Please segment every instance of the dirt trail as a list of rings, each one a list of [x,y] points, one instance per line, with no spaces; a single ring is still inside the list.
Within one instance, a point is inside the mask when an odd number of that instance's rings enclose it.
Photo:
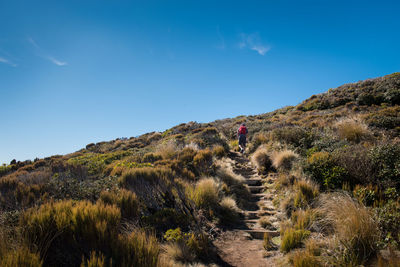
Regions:
[[[267,252],[262,245],[265,232],[279,240],[279,218],[281,218],[281,213],[276,210],[272,202],[274,193],[274,189],[270,188],[276,178],[276,173],[271,173],[267,176],[259,175],[256,169],[248,159],[240,154],[232,151],[230,155],[233,173],[241,175],[245,178],[245,182],[248,186],[252,196],[250,200],[251,206],[248,210],[244,210],[242,223],[232,230],[226,231],[219,236],[214,242],[214,244],[218,250],[220,256],[229,266],[242,267],[277,266],[277,262],[283,257],[279,251],[278,247]],[[265,229],[258,223],[261,217],[266,217],[270,223]]]

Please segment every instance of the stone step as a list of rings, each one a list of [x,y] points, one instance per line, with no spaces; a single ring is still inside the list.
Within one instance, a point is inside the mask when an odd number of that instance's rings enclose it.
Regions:
[[[248,233],[255,239],[262,239],[264,238],[264,234],[266,234],[266,233],[272,237],[275,237],[280,235],[281,234],[277,231],[265,230],[261,229],[257,230],[252,229],[250,230],[246,230],[244,231]]]
[[[261,179],[253,178],[249,179],[247,179],[243,182],[246,184],[250,186],[260,186],[261,184]]]
[[[260,193],[265,190],[265,187],[263,186],[250,186],[248,187],[250,191],[252,194],[256,194]]]
[[[263,200],[264,200],[264,199],[266,195],[265,193],[255,193],[251,195],[251,201],[255,201],[257,202]]]
[[[257,211],[248,211],[245,213],[245,217],[247,220],[258,219],[259,217],[258,213],[260,212]]]

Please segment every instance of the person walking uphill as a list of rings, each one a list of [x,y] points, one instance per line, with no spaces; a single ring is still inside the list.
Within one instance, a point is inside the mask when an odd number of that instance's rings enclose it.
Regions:
[[[246,136],[248,132],[248,131],[244,123],[239,127],[237,134],[239,140],[238,141],[241,154],[245,152],[246,142]]]

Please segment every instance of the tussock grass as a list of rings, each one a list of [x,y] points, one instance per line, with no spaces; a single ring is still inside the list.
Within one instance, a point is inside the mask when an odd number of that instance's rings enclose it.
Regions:
[[[309,231],[305,230],[296,230],[292,228],[287,228],[284,232],[281,243],[281,251],[286,253],[295,248],[300,247],[303,243],[303,241],[309,237],[310,233]]]
[[[190,263],[194,261],[195,257],[195,255],[188,245],[184,242],[170,242],[162,246],[163,256],[164,257],[170,260],[170,262],[174,264],[175,266],[175,263]]]
[[[156,184],[161,182],[162,180],[167,181],[173,177],[173,173],[171,169],[165,168],[157,168],[145,167],[143,168],[135,168],[127,171],[123,173],[119,180],[119,184],[123,187],[132,187],[145,181],[152,184]]]
[[[295,188],[297,192],[294,198],[294,206],[304,208],[308,206],[319,194],[319,189],[318,185],[310,180],[300,179],[302,180],[297,180],[295,183]]]
[[[217,145],[213,147],[213,151],[212,151],[214,155],[218,158],[222,158],[222,157],[226,156],[226,152],[225,148],[221,145]]]
[[[94,251],[93,250],[90,254],[90,258],[85,260],[84,257],[80,266],[83,267],[104,267],[108,266],[105,263],[105,258],[103,254],[101,253],[97,253]]]
[[[272,160],[272,165],[277,169],[279,169],[283,171],[290,171],[292,167],[293,162],[298,158],[297,154],[291,150],[285,149],[287,150],[277,151],[273,152],[271,156]]]
[[[109,205],[116,205],[120,208],[122,217],[127,218],[133,218],[138,216],[139,214],[139,201],[137,198],[136,194],[130,191],[125,189],[122,189],[117,192],[102,191],[100,196],[99,201]]]
[[[299,251],[294,251],[290,256],[290,260],[294,267],[318,267],[323,266],[320,262],[317,257],[307,251],[301,250],[297,250]]]
[[[371,136],[369,129],[368,131],[368,126],[364,123],[362,122],[360,118],[352,117],[354,118],[346,118],[339,121],[335,124],[335,127],[340,138],[343,139],[348,140],[348,141],[357,143],[361,141],[366,139]]]
[[[294,212],[293,211],[291,218],[292,224],[296,230],[300,230],[304,229],[309,230],[313,223],[316,219],[316,213],[315,211],[310,209],[304,210],[299,209]]]
[[[270,227],[271,225],[272,227],[272,223],[270,221],[268,217],[263,217],[258,220],[260,221],[258,221],[261,226],[261,227],[266,228]]]
[[[251,159],[252,163],[256,166],[259,171],[263,173],[268,171],[270,170],[272,166],[272,162],[269,156],[268,150],[263,146],[262,146],[258,148],[252,156]]]
[[[39,267],[43,266],[43,264],[38,254],[32,253],[27,249],[25,248],[20,248],[16,250],[10,250],[10,251],[1,257],[0,262],[0,266],[5,267]]]
[[[197,206],[201,208],[210,209],[217,207],[219,198],[219,186],[216,181],[212,178],[202,178],[196,185],[193,194],[193,199],[196,205]]]
[[[333,229],[342,250],[341,252],[343,256],[342,259],[345,262],[363,262],[376,252],[376,241],[378,240],[379,232],[377,223],[374,219],[370,210],[358,202],[351,199],[348,195],[342,194],[327,194],[320,201],[320,205],[319,212],[324,216],[323,220],[326,225],[330,225]]]
[[[239,210],[237,206],[236,202],[233,198],[228,196],[229,197],[223,197],[223,198],[220,202],[221,209],[222,208],[233,212],[237,212]]]

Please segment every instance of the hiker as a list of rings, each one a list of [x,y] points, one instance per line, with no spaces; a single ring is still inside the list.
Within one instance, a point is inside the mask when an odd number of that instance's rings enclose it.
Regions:
[[[238,130],[237,134],[239,139],[239,144],[240,152],[243,153],[245,152],[246,142],[246,136],[248,132],[247,128],[246,127],[245,123],[242,123]]]

